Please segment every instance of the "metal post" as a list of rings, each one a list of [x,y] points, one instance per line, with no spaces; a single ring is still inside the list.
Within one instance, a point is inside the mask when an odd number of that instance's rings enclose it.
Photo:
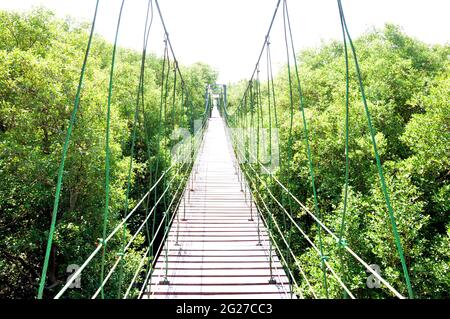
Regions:
[[[257,246],[262,246],[260,234],[260,219],[258,213],[257,215],[257,225],[258,241]],[[257,207],[256,210],[258,211]]]
[[[273,276],[273,265],[272,246],[272,242],[273,241],[269,240],[269,255],[270,269],[270,273],[269,284],[275,284],[277,283],[275,278]],[[270,229],[269,230],[270,232]]]
[[[253,213],[252,209],[253,207],[253,203],[251,199],[250,201],[250,217],[249,221],[254,221],[253,217]]]
[[[168,274],[168,248],[169,244],[168,227],[167,220],[166,221],[165,231],[167,234],[167,236],[165,248],[165,273],[164,278],[158,283],[161,285],[169,285]],[[166,211],[165,210],[164,214],[168,219],[168,212]]]
[[[183,213],[183,217],[182,221],[186,221],[187,220],[186,217],[186,197],[185,195],[187,194],[184,194],[183,197],[183,208],[184,212]]]
[[[247,187],[248,186],[244,185],[244,194],[245,202],[247,202]]]
[[[176,241],[175,246],[180,246],[178,241],[179,239],[179,224],[180,226],[179,212],[176,212],[177,216],[177,226]]]
[[[242,181],[243,183],[242,178],[242,171],[240,168],[240,187],[241,187],[240,191],[243,192],[243,188]]]
[[[190,202],[190,186],[188,185],[187,187],[188,191],[188,202]],[[190,181],[189,179],[188,184],[190,183]]]

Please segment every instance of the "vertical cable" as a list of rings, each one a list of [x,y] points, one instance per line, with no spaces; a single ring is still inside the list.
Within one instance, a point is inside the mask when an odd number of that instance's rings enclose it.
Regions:
[[[382,190],[388,210],[388,212],[396,246],[400,259],[403,271],[403,273],[409,296],[411,299],[415,297],[412,288],[408,271],[400,238],[398,231],[393,209],[390,200],[389,192],[388,191],[385,180],[381,162],[375,138],[375,133],[367,103],[360,69],[354,45],[348,30],[341,2],[342,1],[338,0],[339,11],[343,27],[347,35],[352,52],[353,58],[355,65],[361,96],[367,119],[376,161]]]
[[[110,149],[109,145],[110,137],[110,124],[111,106],[111,102],[113,86],[113,81],[115,62],[118,38],[122,14],[125,1],[122,0],[121,6],[119,12],[114,43],[112,55],[112,59],[110,71],[108,94],[107,109],[106,139],[105,150],[105,203],[103,220],[102,241],[103,247],[102,251],[101,264],[100,280],[101,288],[101,298],[104,299],[104,288],[102,284],[104,277],[105,260],[106,254],[106,249],[107,243],[104,241],[106,237],[107,228],[109,211],[109,201],[110,167]]]
[[[62,156],[58,173],[55,196],[51,224],[48,237],[43,267],[38,290],[38,299],[42,299],[47,275],[48,266],[53,239],[56,224],[56,220],[59,206],[60,195],[62,184],[65,162],[68,150],[70,139],[79,105],[82,86],[83,84],[87,61],[90,51],[97,16],[99,3],[99,0],[97,0],[95,8],[94,16],[92,21],[90,33],[82,67],[75,99],[74,106],[69,124],[63,149]]]
[[[308,158],[311,181],[312,188],[314,197],[314,204],[317,215],[321,218],[322,216],[318,204],[317,194],[315,182],[315,175],[313,167],[313,163],[309,141],[309,137],[306,118],[304,110],[303,96],[300,81],[298,69],[298,65],[294,46],[292,33],[288,9],[286,0],[282,0],[284,1],[285,14],[287,22],[289,32],[290,36],[290,40],[294,63],[295,68],[295,72],[300,101],[300,108],[302,116],[304,129],[305,141],[307,149],[307,154]],[[327,272],[325,266],[325,262],[327,259],[323,252],[322,231],[321,227],[318,224],[318,231],[321,266],[323,273],[323,283],[327,299],[328,297],[328,293]]]

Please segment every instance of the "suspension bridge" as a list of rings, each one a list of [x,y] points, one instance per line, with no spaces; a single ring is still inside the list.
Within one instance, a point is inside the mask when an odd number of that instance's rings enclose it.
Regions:
[[[218,109],[214,107],[198,158],[193,170],[181,205],[176,213],[162,253],[157,261],[147,290],[143,297],[164,298],[172,297],[183,298],[220,297],[218,298],[289,298],[289,281],[275,252],[269,245],[269,237],[246,186],[241,183],[239,171],[226,130],[223,120],[219,115]]]
[[[112,55],[106,124],[105,173],[105,206],[103,218],[103,233],[93,250],[57,293],[47,297],[61,298],[66,296],[71,286],[96,260],[99,264],[97,288],[92,293],[92,298],[188,299],[197,298],[263,298],[267,299],[328,298],[330,287],[338,288],[344,298],[358,298],[343,271],[342,262],[344,256],[353,260],[376,281],[389,297],[413,298],[413,293],[392,207],[376,145],[375,134],[366,100],[355,47],[350,36],[341,2],[337,0],[346,60],[346,175],[344,205],[341,228],[335,230],[326,225],[318,207],[312,151],[309,145],[308,125],[304,111],[302,93],[287,1],[278,0],[256,64],[239,106],[232,111],[228,109],[226,85],[208,84],[205,91],[204,111],[196,128],[190,91],[180,68],[157,0],[149,0],[144,29],[141,68],[132,133],[131,154],[123,219],[108,230],[109,204],[110,152],[108,145],[111,101],[113,86],[116,49],[124,0],[120,9]],[[395,287],[356,252],[345,240],[346,205],[348,184],[348,147],[349,61],[352,56],[354,63],[382,189],[404,280],[404,287]],[[136,135],[141,120],[144,127],[149,124],[144,112],[138,113],[144,109],[145,69],[146,52],[155,11],[159,17],[164,30],[164,51],[161,75],[161,96],[158,141],[168,140],[168,131],[178,125],[186,125],[189,133],[166,165],[158,162],[156,172],[152,177],[147,190],[130,210],[129,203]],[[274,174],[271,165],[278,146],[273,141],[278,126],[277,103],[273,79],[270,36],[274,22],[280,15],[284,32],[290,102],[290,131],[287,143],[287,160],[279,168],[281,175]],[[314,195],[313,205],[306,205],[286,184],[283,176],[289,169],[293,139],[292,130],[294,108],[298,108],[301,114],[312,190]],[[54,206],[38,294],[38,298],[43,298],[46,290],[47,273],[59,207],[59,200],[63,182],[64,164],[79,106],[85,71],[98,12],[97,2],[74,105],[64,145],[57,183]],[[317,254],[317,268],[322,274],[321,282],[313,281],[295,254],[293,238],[299,238]],[[130,277],[126,275],[123,265],[129,249],[141,234],[145,237],[143,252]],[[299,210],[318,228],[318,239],[310,237],[294,213]],[[122,242],[113,264],[107,261],[109,243],[118,239]],[[185,118],[177,123],[174,115],[176,107]],[[326,251],[337,252],[338,260],[331,260]],[[114,277],[119,283],[119,287],[111,287],[108,282]],[[262,130],[268,128],[268,138],[263,142]],[[261,70],[264,66],[268,79],[261,79]],[[181,103],[177,105],[176,90],[181,93]],[[269,164],[261,154],[269,150]],[[148,159],[154,156],[147,146]],[[173,92],[168,89],[170,81]],[[407,291],[407,296],[399,291]]]

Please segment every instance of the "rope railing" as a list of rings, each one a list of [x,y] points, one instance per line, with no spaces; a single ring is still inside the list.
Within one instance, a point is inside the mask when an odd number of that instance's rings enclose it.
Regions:
[[[303,270],[300,265],[297,261],[296,257],[292,251],[289,244],[286,240],[280,228],[273,215],[270,211],[257,188],[254,189],[262,201],[264,206],[275,225],[285,244],[290,253],[296,262],[302,275],[307,282],[309,287],[312,289],[306,276]],[[320,251],[314,243],[292,218],[286,209],[273,194],[267,186],[268,185],[264,183],[268,191],[271,196],[280,207],[283,211],[295,225],[308,242],[321,257]],[[354,299],[354,297],[346,286],[338,277],[333,269],[326,260],[325,263],[326,266],[334,276],[336,280],[347,293]],[[254,180],[244,167],[244,172],[247,178],[253,181]],[[253,172],[257,174],[251,165],[248,167],[252,168]],[[261,182],[264,181],[257,175],[256,175]],[[316,295],[314,291],[312,295]]]
[[[113,230],[105,239],[99,238],[99,243],[94,250],[85,261],[78,269],[76,272],[74,272],[63,287],[57,294],[54,298],[59,299],[63,294],[71,285],[81,274],[84,269],[97,254],[104,245],[117,233],[126,222],[137,210],[145,199],[151,192],[162,180],[166,173],[168,173],[173,166],[173,164],[169,169],[164,172],[158,180],[156,184],[154,184],[151,188],[141,199],[130,212]]]
[[[291,248],[287,242],[281,230],[273,217],[273,215],[264,200],[259,191],[256,188],[255,191],[258,196],[263,204],[265,209],[268,213],[269,217],[271,217],[272,222],[274,222],[278,231],[278,232],[287,248],[292,256],[293,256],[298,269],[305,280],[313,296],[317,299],[317,296],[305,274],[302,267],[295,258],[295,256]],[[299,289],[299,286],[294,276],[291,271],[289,264],[286,260],[283,253],[279,248],[278,244],[277,244],[272,232],[269,231],[269,235],[272,240],[274,244],[278,248],[277,250],[279,254],[282,259],[285,266],[296,286]],[[269,225],[264,216],[264,214],[260,213],[266,227],[269,229]],[[259,205],[257,201],[255,201],[259,212],[262,212]],[[303,293],[299,290],[302,298],[303,298]],[[252,179],[248,175],[247,178]]]
[[[175,164],[171,164],[173,165],[163,173],[158,180],[150,189],[141,199],[131,211],[114,229],[106,238],[105,240],[101,240],[95,250],[91,254],[72,276],[68,280],[65,285],[58,293],[55,297],[55,299],[59,299],[75,280],[80,276],[82,272],[100,250],[105,243],[106,243],[117,233],[130,217],[134,214],[145,199],[157,186],[163,179],[164,176],[173,168]],[[106,283],[112,273],[111,270],[107,277],[102,283],[102,287]],[[158,203],[163,197],[169,188],[170,185],[165,188],[164,194],[159,197]],[[204,134],[204,128],[202,128],[201,133],[197,135],[196,139],[198,140],[200,136]],[[138,231],[141,232],[146,221],[144,221]],[[131,239],[127,245],[125,250],[128,249],[131,244],[132,240]],[[117,267],[118,263],[117,260],[113,267],[114,270]],[[134,240],[137,236],[138,232],[136,232],[132,239]],[[149,246],[151,246],[154,240],[153,239]],[[172,182],[175,177],[171,179]],[[97,291],[95,295],[97,297]],[[157,204],[155,204],[154,209]],[[151,217],[149,215],[147,218]],[[182,185],[182,182],[179,183]]]
[[[333,233],[328,227],[323,224],[321,220],[317,217],[294,195],[289,191],[287,187],[283,184],[274,176],[272,172],[267,169],[264,164],[259,161],[256,157],[254,153],[248,151],[248,153],[257,164],[260,165],[265,172],[271,176],[276,183],[280,185],[283,190],[290,196],[301,206],[303,210],[309,214],[323,229],[335,239],[337,244],[340,245],[338,236]],[[376,272],[360,257],[351,249],[347,246],[344,246],[345,250],[349,253],[359,262],[381,282],[395,295],[399,298],[403,299],[404,297],[383,278]],[[266,182],[262,179],[260,177],[251,165],[248,166],[252,169],[258,179],[263,183],[269,194],[273,198],[277,204],[289,218],[303,235],[307,236],[297,223],[295,222],[285,208],[273,194],[270,190]],[[318,251],[317,247],[308,236],[307,238],[308,242],[312,245],[315,250]],[[330,270],[333,274],[337,276],[334,270],[328,265]],[[245,156],[241,151],[239,155],[241,158],[245,158]],[[240,146],[236,146],[236,149],[242,149],[242,141]],[[340,286],[345,286],[339,278]],[[342,287],[347,291],[347,288]]]
[[[145,260],[147,259],[150,252],[150,246],[149,246],[146,251],[144,255],[142,257],[140,262],[128,287],[123,297],[123,299],[127,299],[139,275],[142,270],[141,270],[144,265]]]
[[[292,250],[286,240],[281,230],[272,215],[263,198],[257,188],[255,188],[255,191],[261,199],[263,204],[269,215],[273,220],[276,224],[278,232],[282,238],[284,243],[291,255],[294,259],[297,266],[299,270],[306,282],[314,298],[318,298],[301,266],[298,262]],[[262,213],[260,214],[264,222],[265,226],[269,231],[269,235],[277,249],[278,252],[283,261],[286,268],[285,270],[288,272],[296,287],[299,288],[298,284],[296,280],[291,271],[290,267],[285,258],[276,241],[273,236],[268,223]],[[232,148],[235,152],[236,157],[241,159],[246,156],[241,152],[240,153],[241,148]],[[248,180],[252,180],[251,176],[247,172],[244,167],[243,171]],[[234,135],[229,133],[229,127],[226,131],[230,140],[234,140]],[[245,180],[243,180],[245,187],[249,189],[249,193],[253,193],[251,189]],[[262,211],[259,206],[257,201],[255,201],[259,212],[263,212]],[[299,289],[299,293],[302,299],[304,294]],[[228,123],[229,119],[226,117],[224,122]]]
[[[166,248],[168,252],[168,247],[169,243],[167,237],[170,231],[170,227],[173,223],[175,216],[179,217],[180,213],[178,210],[182,200],[186,195],[187,190],[189,195],[190,192],[189,187],[189,182],[184,189],[182,196],[180,196],[176,206],[175,212],[172,216],[165,231],[155,256],[159,256],[161,251],[163,247],[167,247]],[[153,274],[154,266],[158,260],[155,258],[150,265],[150,269],[147,274],[143,284],[140,290],[138,295],[138,299],[141,299],[148,282]],[[195,166],[198,159],[198,153],[202,146],[204,141],[203,139],[204,135],[204,131],[201,136],[200,142],[198,147],[196,148],[195,161],[192,166],[193,167]],[[191,169],[191,175],[189,179],[193,179],[195,177],[191,176],[195,173],[194,168]],[[207,121],[201,130],[205,131]],[[166,263],[167,268],[167,255],[165,259]],[[151,294],[151,290],[147,293]],[[175,197],[171,200],[173,201]]]
[[[167,211],[163,216],[163,217],[159,224],[155,233],[155,235],[149,245],[149,247],[153,245],[154,242],[156,238],[156,236],[159,232],[163,224],[163,223],[166,219],[168,214],[167,215]],[[182,179],[178,185],[177,189],[174,196],[173,196],[171,201],[168,206],[169,211],[171,206],[172,207],[173,202],[175,198],[177,198],[178,193],[182,186],[185,184],[186,180]],[[131,282],[124,297],[125,300],[128,295],[130,290],[133,285],[137,276],[136,273]],[[143,258],[144,260],[149,250],[149,248],[148,248],[147,252],[144,254]],[[137,274],[142,266],[141,262],[137,272]],[[176,207],[174,211],[176,211]],[[168,189],[167,187],[166,190]]]
[[[265,180],[261,178],[251,164],[247,165],[253,172],[249,171],[245,164],[240,165],[251,185],[255,185],[258,180],[266,188],[269,196],[281,210],[285,230],[289,228],[288,245],[291,238],[292,226],[297,229],[320,256],[323,274],[323,286],[325,294],[328,298],[327,268],[343,289],[345,296],[353,297],[343,279],[338,276],[327,260],[322,239],[322,231],[331,236],[337,245],[342,269],[343,261],[342,256],[343,252],[348,253],[395,296],[404,299],[403,295],[390,284],[355,252],[347,244],[344,237],[349,177],[349,160],[348,156],[349,148],[349,59],[347,39],[355,62],[358,81],[363,103],[367,118],[382,188],[386,202],[395,242],[402,266],[409,297],[413,296],[403,252],[387,188],[385,182],[374,136],[374,131],[364,92],[362,80],[354,46],[348,30],[343,11],[341,1],[337,0],[343,37],[346,68],[345,137],[345,157],[346,161],[343,206],[339,230],[337,235],[324,224],[319,207],[316,188],[314,166],[304,105],[304,99],[300,81],[298,62],[294,44],[287,0],[283,0],[282,6],[284,39],[287,61],[287,69],[289,88],[290,121],[287,125],[289,129],[287,148],[287,161],[290,166],[292,151],[292,129],[294,109],[294,84],[297,91],[296,101],[298,105],[303,126],[303,134],[307,157],[311,184],[314,202],[314,213],[303,204],[285,185],[289,184],[289,173],[284,171],[286,163],[280,163],[282,180],[278,178],[260,160],[260,130],[264,125],[264,116],[261,97],[260,72],[261,61],[264,51],[266,51],[267,77],[267,84],[266,91],[268,112],[269,134],[272,135],[272,112],[275,117],[275,126],[278,130],[278,122],[270,47],[270,35],[281,1],[277,2],[272,19],[256,64],[244,93],[234,113],[230,114],[227,110],[223,112],[227,126],[231,127],[240,128],[238,133],[233,134],[232,138],[237,157],[241,159],[241,164],[248,159],[260,167],[280,189],[281,195],[274,196]],[[300,227],[291,214],[291,200],[310,216],[317,225],[318,246],[312,241]],[[270,137],[270,163],[272,163],[272,141]],[[251,175],[256,176],[257,180],[251,179]],[[287,195],[287,203],[283,202]],[[286,218],[290,225],[286,225]],[[265,203],[262,195],[261,200]],[[257,190],[256,186],[252,187]]]
[[[263,235],[263,241],[269,243],[269,249],[270,271],[271,275],[269,281],[270,282],[272,278],[273,269],[278,270],[277,266],[273,267],[272,256],[272,252],[273,250],[271,246],[274,243],[276,250],[279,254],[285,267],[282,267],[282,269],[286,270],[289,276],[296,286],[296,288],[300,288],[299,287],[295,278],[292,272],[277,243],[273,238],[273,236],[270,231],[270,228],[263,214],[261,214],[255,218],[259,218],[258,219],[257,229],[258,227],[258,236],[260,232],[259,217],[261,217],[263,224],[263,229],[268,230],[267,233],[270,236],[267,240]],[[232,138],[228,127],[225,125],[225,131],[227,138],[228,145],[235,156],[233,156],[233,163],[239,177],[239,171],[241,171],[238,164],[236,164],[236,159],[238,156],[234,151],[232,144]],[[249,190],[249,199],[250,205],[255,204],[259,212],[261,210],[259,207],[257,202],[253,202],[251,194],[252,190],[244,179],[245,188]],[[303,298],[303,293],[299,290],[301,298]],[[225,123],[227,118],[223,118]],[[280,273],[277,271],[278,277]],[[284,286],[284,282],[282,282],[283,288]],[[292,295],[292,288],[290,292]],[[222,113],[225,114],[225,112]]]
[[[172,209],[174,200],[180,195],[179,191],[189,175],[204,134],[210,107],[207,103],[202,116],[201,128],[197,132],[194,126],[194,115],[191,97],[176,58],[162,14],[157,0],[148,0],[144,30],[144,36],[141,63],[134,115],[132,122],[130,156],[123,215],[119,222],[108,234],[110,190],[110,128],[111,108],[114,84],[114,73],[118,38],[125,2],[122,0],[117,20],[114,43],[112,49],[112,59],[110,69],[106,112],[105,149],[105,199],[102,222],[102,238],[98,239],[97,245],[73,274],[68,279],[54,297],[59,300],[79,276],[100,252],[101,260],[100,283],[92,298],[100,297],[105,298],[104,287],[111,278],[113,273],[118,270],[118,289],[117,298],[121,298],[121,290],[124,277],[124,259],[128,250],[139,235],[145,230],[148,246],[144,253],[138,268],[138,273],[133,276],[131,286],[137,278],[147,256],[153,255],[153,245],[160,231],[163,222],[168,222],[165,216],[161,219],[160,225],[155,233],[155,219],[158,205],[163,205],[166,212]],[[162,73],[160,115],[160,125],[155,136],[158,140],[156,172],[154,178],[150,175],[148,191],[141,197],[131,210],[129,210],[129,200],[131,192],[131,180],[137,135],[140,107],[144,118],[143,126],[148,164],[150,165],[152,154],[150,147],[148,131],[148,122],[144,100],[144,77],[147,47],[151,30],[154,20],[153,4],[155,4],[164,32],[164,42],[165,46],[162,65]],[[97,0],[88,43],[86,50],[73,110],[63,149],[62,160],[60,165],[53,211],[44,263],[38,293],[38,299],[43,298],[51,247],[52,248],[63,178],[64,163],[66,158],[80,100],[86,66],[89,55],[99,4]],[[160,163],[160,157],[163,150],[159,148],[161,135],[167,140],[166,124],[162,130],[161,123],[168,120],[167,113],[167,104],[172,103],[172,111],[171,124],[174,128],[176,119],[181,122],[177,125],[181,126],[185,116],[175,116],[176,95],[181,89],[181,113],[186,112],[187,119],[190,123],[191,141],[184,145],[184,157],[182,165],[178,165],[173,160],[167,165]],[[120,250],[114,263],[105,276],[107,245],[112,238],[121,232]],[[127,224],[131,217],[135,215],[145,202],[145,218],[126,242]],[[168,101],[168,87],[171,66],[173,69],[173,89],[172,98]],[[155,199],[150,212],[148,209],[151,193],[155,193]],[[174,187],[174,182],[178,175],[182,175],[178,187]],[[150,237],[149,224],[153,216],[152,235]],[[166,199],[168,195],[172,197],[171,205],[167,206]],[[130,293],[130,285],[125,293],[127,298]],[[189,155],[186,154],[186,149],[189,145]],[[172,172],[177,165],[177,172]],[[163,191],[158,191],[162,184]],[[208,90],[205,97],[209,97]],[[162,171],[158,173],[161,165]],[[177,191],[172,191],[173,186]]]
[[[289,266],[276,241],[271,232],[268,232],[269,237],[269,241],[271,241],[275,247],[285,267],[284,269],[288,272],[289,276],[292,280],[299,291],[300,296],[303,300],[304,297],[302,292],[301,291],[296,279]],[[269,227],[268,223],[263,214],[260,214],[261,217],[263,221],[265,227],[268,229]],[[261,210],[256,202],[255,204],[258,208],[259,212]]]
[[[125,254],[128,249],[131,245],[134,240],[138,235],[141,231],[144,226],[155,210],[157,206],[163,198],[169,189],[172,183],[176,176],[173,176],[171,180],[169,181],[169,185],[167,185],[164,191],[160,196],[149,213],[141,224],[137,231],[134,234],[130,240],[129,240],[122,253]],[[113,266],[108,273],[106,278],[105,279],[101,284],[100,288],[95,292],[92,298],[95,299],[110,277],[118,265],[122,258],[126,257],[125,256],[121,256],[117,258],[116,262]],[[150,247],[156,237],[154,237],[149,245]],[[166,219],[164,215],[162,220]],[[170,210],[170,205],[169,208]]]
[[[156,257],[155,259],[153,259],[149,270],[146,275],[143,283],[141,287],[138,295],[138,299],[141,299],[143,293],[146,288],[148,281],[151,277],[153,273],[154,267],[157,261]],[[161,251],[164,246],[166,242],[166,238],[169,232],[166,228],[162,240],[161,240],[156,253],[155,256],[159,256]],[[172,223],[175,216],[175,214],[173,214],[170,221],[169,220],[170,225]]]
[[[151,264],[150,271],[147,272],[144,282],[141,287],[138,295],[138,299],[141,299],[145,289],[146,289],[147,284],[153,273],[152,272],[156,263],[157,259],[154,259]],[[166,238],[169,232],[169,231],[166,230],[156,252],[155,256],[158,256],[160,253],[165,244]],[[172,223],[175,216],[175,213],[171,218],[170,223]]]
[[[339,237],[335,234],[314,214],[294,195],[289,191],[287,187],[280,182],[273,174],[273,173],[266,168],[264,164],[257,159],[254,153],[248,151],[249,156],[268,174],[275,180],[287,194],[302,207],[302,209],[312,217],[328,234],[332,236],[338,246],[340,247]],[[302,234],[312,246],[320,255],[320,251],[310,238],[306,234],[288,212],[271,191],[266,182],[261,178],[252,165],[248,165],[252,170],[254,174],[265,187],[269,195],[277,204],[282,210],[285,215],[290,219],[293,224]],[[406,298],[401,294],[380,275],[375,271],[347,245],[344,245],[344,249],[351,255],[361,264],[365,267],[366,270],[372,274],[392,292],[396,296],[401,299]],[[341,287],[347,291],[343,282],[339,279]],[[330,267],[329,269],[332,273],[336,274],[334,270],[332,270],[327,261],[324,262]],[[242,141],[240,146],[236,146],[236,150],[242,149]],[[236,138],[233,139],[236,143]],[[245,155],[241,153],[240,156]]]

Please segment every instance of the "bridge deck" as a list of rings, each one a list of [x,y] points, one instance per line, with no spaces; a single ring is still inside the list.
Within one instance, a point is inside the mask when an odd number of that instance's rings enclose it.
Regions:
[[[234,165],[235,158],[225,131],[224,122],[214,108],[198,159],[197,170],[193,170],[194,177],[193,190],[188,190],[171,227],[164,249],[167,249],[167,277],[168,283],[164,283],[166,268],[166,252],[162,252],[155,265],[155,269],[143,298],[174,298],[189,299],[212,298],[290,298],[288,279],[275,252],[273,252],[273,277],[277,283],[270,283],[269,238],[263,223],[259,220],[260,237],[258,237],[258,218],[255,214],[255,204],[242,191]],[[185,214],[187,220],[182,220]],[[251,207],[253,219],[251,220]],[[186,207],[182,206],[185,201]]]

